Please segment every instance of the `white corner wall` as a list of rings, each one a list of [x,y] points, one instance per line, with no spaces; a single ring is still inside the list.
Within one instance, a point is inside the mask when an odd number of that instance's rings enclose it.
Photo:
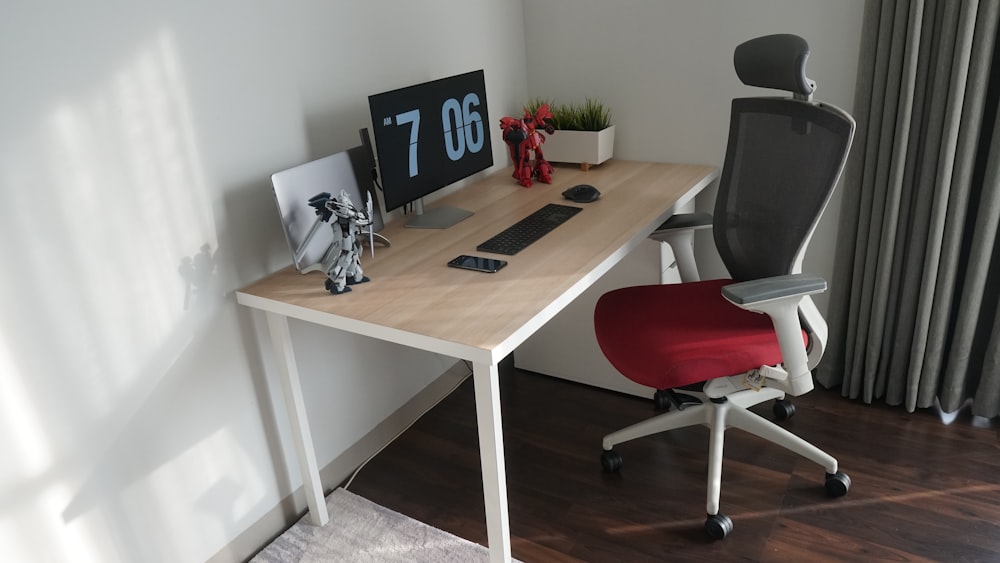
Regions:
[[[805,37],[812,48],[806,71],[819,84],[815,98],[852,110],[864,0],[709,0],[701,1],[679,0],[524,0],[529,96],[576,103],[587,97],[601,99],[611,106],[616,127],[615,158],[671,162],[694,162],[722,166],[728,132],[730,99],[778,92],[746,87],[738,79],[731,64],[734,47],[746,40],[771,33],[793,33]],[[804,264],[804,270],[831,278],[840,203],[839,190],[816,232]],[[695,241],[703,279],[726,276],[709,234]],[[698,210],[711,211],[715,193],[713,188],[698,199]],[[815,299],[825,311],[826,295]]]
[[[232,291],[290,263],[269,191],[270,173],[359,144],[357,130],[368,125],[368,94],[484,67],[492,121],[518,107],[526,93],[522,5],[504,0],[412,2],[406,0],[102,2],[16,0],[5,4],[0,22],[0,191],[0,258],[4,272],[0,282],[0,538],[4,561],[105,562],[205,561],[275,509],[300,483],[283,410],[269,359],[257,348],[256,315],[236,306]],[[445,370],[452,361],[413,350],[345,336],[295,323],[293,329],[320,465],[328,463]],[[503,143],[494,137],[495,162],[506,165]]]

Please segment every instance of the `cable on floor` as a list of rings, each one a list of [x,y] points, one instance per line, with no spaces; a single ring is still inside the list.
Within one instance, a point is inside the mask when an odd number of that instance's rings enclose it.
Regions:
[[[428,412],[440,403],[443,399],[447,397],[466,381],[469,377],[473,375],[473,368],[471,362],[466,360],[462,360],[466,365],[469,371],[466,375],[459,380],[449,391],[422,412],[382,446],[374,452],[359,465],[348,480],[341,488],[347,490],[355,478],[360,472],[370,461],[398,438]]]

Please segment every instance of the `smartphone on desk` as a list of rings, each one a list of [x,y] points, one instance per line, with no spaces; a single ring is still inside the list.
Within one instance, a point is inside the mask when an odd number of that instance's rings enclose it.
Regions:
[[[447,266],[489,273],[494,273],[507,265],[507,261],[499,259],[495,259],[468,255],[461,255],[448,262]]]

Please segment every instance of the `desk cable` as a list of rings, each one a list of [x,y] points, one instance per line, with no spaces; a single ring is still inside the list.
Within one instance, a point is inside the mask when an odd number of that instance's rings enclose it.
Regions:
[[[473,375],[473,368],[470,362],[466,360],[462,360],[466,365],[468,369],[468,373],[457,382],[448,392],[443,394],[440,398],[422,412],[377,450],[364,460],[352,474],[345,484],[340,487],[347,490],[355,478],[367,464],[405,432],[409,429],[428,412],[436,406],[453,392],[460,386],[467,381],[468,378]]]

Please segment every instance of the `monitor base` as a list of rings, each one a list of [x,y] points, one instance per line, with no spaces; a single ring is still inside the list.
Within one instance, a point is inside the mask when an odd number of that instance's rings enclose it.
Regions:
[[[412,217],[405,225],[405,227],[412,228],[444,229],[448,228],[473,215],[474,212],[454,207],[446,206],[426,210]]]

